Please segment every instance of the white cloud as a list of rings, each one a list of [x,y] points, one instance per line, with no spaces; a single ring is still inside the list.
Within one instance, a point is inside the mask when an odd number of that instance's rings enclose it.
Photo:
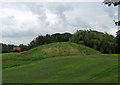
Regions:
[[[116,35],[116,33],[118,30],[118,28],[111,28],[108,30],[108,34],[109,33],[113,35]]]
[[[105,0],[33,0],[35,1],[31,0],[9,0],[11,1],[7,0],[0,0],[2,2],[103,2]]]
[[[57,15],[58,14],[51,13],[51,12],[47,10],[45,11],[47,19],[45,20],[47,21],[51,24],[50,25],[58,24],[60,20]]]
[[[77,30],[82,29],[92,29],[104,32],[107,32],[112,34],[115,35],[117,30],[116,31],[117,27],[114,24],[113,19],[116,19],[117,14],[116,10],[118,9],[116,8],[109,8],[102,3],[11,3],[5,4],[4,2],[1,6],[0,4],[0,26],[2,26],[2,30],[3,42],[8,43],[10,42],[8,41],[13,41],[13,43],[23,43],[27,44],[27,43],[38,35],[42,34],[50,34],[58,32],[68,32],[73,33]],[[16,41],[14,40],[19,39]]]
[[[3,36],[7,34],[7,35],[11,35],[15,33],[19,33],[18,34],[22,32],[28,31],[37,25],[37,16],[39,16],[34,14],[34,16],[31,11],[21,11],[16,9],[10,8],[1,8],[0,11],[0,26],[1,24],[3,31],[2,29]]]
[[[4,38],[2,38],[2,43],[11,44],[19,45],[20,44],[26,44],[26,45],[34,39],[34,37],[18,37],[20,38],[16,37],[12,37],[14,38],[8,37]]]
[[[117,28],[114,23],[113,20],[114,19],[116,18],[112,18],[115,16],[113,15],[109,16],[110,13],[109,12],[111,11],[107,12],[106,11],[107,8],[103,8],[105,7],[99,3],[100,4],[93,3],[93,5],[90,5],[88,2],[88,4],[81,6],[75,6],[77,7],[72,10],[66,11],[65,10],[64,14],[66,17],[68,23],[74,26],[79,28],[90,29],[95,29],[99,31],[111,33],[110,32],[109,30],[112,28]],[[114,13],[112,14],[116,13],[114,14],[118,13],[115,11],[118,10],[114,8],[114,9],[112,8],[111,14]],[[116,29],[115,31],[114,29],[112,34],[115,35],[116,33]],[[108,8],[109,10],[111,9],[109,8]],[[87,5],[89,6],[86,6]],[[94,7],[91,7],[92,6]]]

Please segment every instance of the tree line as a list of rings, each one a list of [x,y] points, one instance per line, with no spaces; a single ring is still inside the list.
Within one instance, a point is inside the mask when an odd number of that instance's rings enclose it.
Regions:
[[[71,38],[70,37],[70,41],[75,43],[82,44],[89,47],[97,50],[103,53],[114,54],[114,53],[118,53],[118,48],[117,50],[118,46],[116,37],[112,36],[114,35],[109,35],[108,33],[104,33],[96,31],[92,30],[94,31],[90,30],[78,30],[80,31],[75,32]]]
[[[37,47],[37,46],[51,43],[56,42],[68,42],[70,37],[72,37],[72,34],[68,33],[56,33],[51,35],[47,34],[45,36],[41,35],[40,35],[30,42],[30,44],[28,44],[29,48]]]
[[[1,45],[2,49],[0,49],[0,53],[5,53],[14,52],[18,52],[18,50],[13,50],[14,47],[20,47],[21,49],[21,51],[25,51],[33,48],[38,46],[51,43],[56,42],[68,42],[70,37],[72,36],[72,34],[65,32],[67,33],[56,33],[51,35],[49,34],[44,35],[40,35],[31,41],[30,44],[26,45],[20,44],[19,46],[12,44],[7,44],[9,45],[1,43],[0,42],[0,47]]]
[[[4,53],[15,52],[20,52],[17,50],[13,50],[14,47],[20,47],[21,48],[21,52],[24,51],[28,50],[30,48],[26,45],[20,44],[19,46],[12,44],[6,44],[0,43],[0,47],[3,47],[1,48],[0,49],[0,53]]]
[[[68,33],[56,33],[51,35],[49,34],[44,35],[40,35],[31,41],[28,45],[28,46],[21,44],[17,47],[21,47],[23,49],[20,51],[24,51],[30,49],[31,49],[38,46],[51,43],[56,42],[73,42],[78,44],[82,44],[89,47],[97,50],[103,53],[110,54],[112,54],[119,53],[119,49],[117,48],[120,48],[120,46],[117,44],[120,43],[120,31],[117,32],[117,36],[115,38],[114,36],[107,33],[100,32],[93,30],[77,30],[74,34]],[[14,45],[10,45],[2,44],[2,50],[3,48],[2,52],[4,53],[5,52],[13,52],[12,49],[12,48],[16,46]]]

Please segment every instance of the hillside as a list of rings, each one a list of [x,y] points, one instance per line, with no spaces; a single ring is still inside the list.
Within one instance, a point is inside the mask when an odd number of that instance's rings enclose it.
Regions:
[[[85,46],[83,45],[79,45],[74,43],[68,42],[57,42],[59,43],[54,43],[43,45],[37,47],[24,52],[16,53],[8,53],[2,54],[3,58],[2,56],[3,62],[3,68],[7,68],[15,66],[18,66],[29,63],[34,62],[37,60],[39,60],[52,57],[63,56],[71,56],[75,55],[73,56],[90,55],[101,54],[100,52],[93,49]]]
[[[116,54],[102,54],[99,52],[91,48],[81,45],[69,42],[63,42],[59,43],[54,43],[43,45],[37,47],[24,52],[14,53],[8,53],[2,54],[3,62],[3,68],[2,75],[3,75],[2,79],[3,83],[116,83],[118,79],[118,73],[117,75],[118,69],[118,55]]]

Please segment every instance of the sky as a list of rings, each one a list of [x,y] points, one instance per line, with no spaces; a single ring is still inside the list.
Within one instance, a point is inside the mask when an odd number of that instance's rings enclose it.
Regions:
[[[30,42],[31,41],[39,35],[43,35],[48,34],[69,32],[72,33],[76,32],[78,30],[88,30],[90,29],[99,31],[104,32],[106,32],[115,36],[118,29],[117,25],[116,27],[113,20],[117,20],[118,14],[118,7],[114,7],[114,6],[109,7],[101,2],[3,2],[1,3],[0,4],[0,27],[2,39],[0,42],[8,44],[17,44],[15,45],[24,44],[29,44]]]

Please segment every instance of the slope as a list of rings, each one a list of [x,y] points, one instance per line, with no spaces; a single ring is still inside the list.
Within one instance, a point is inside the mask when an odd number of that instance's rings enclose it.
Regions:
[[[37,62],[35,61],[39,60],[53,57],[62,56],[67,56],[78,55],[76,56],[81,55],[92,55],[101,54],[100,52],[93,49],[85,46],[83,45],[79,45],[74,43],[68,42],[57,42],[59,43],[54,43],[43,45],[37,47],[24,52],[16,53],[8,53],[2,54],[3,66],[3,68],[7,68],[11,67],[18,66],[26,64],[33,62]]]
[[[38,61],[34,63],[28,64],[21,66],[10,68],[4,69],[3,72],[3,83],[116,83],[118,79],[118,73],[117,75],[118,69],[118,55],[110,54],[103,54],[101,55],[92,55],[74,56],[63,56],[44,59],[40,61]]]

